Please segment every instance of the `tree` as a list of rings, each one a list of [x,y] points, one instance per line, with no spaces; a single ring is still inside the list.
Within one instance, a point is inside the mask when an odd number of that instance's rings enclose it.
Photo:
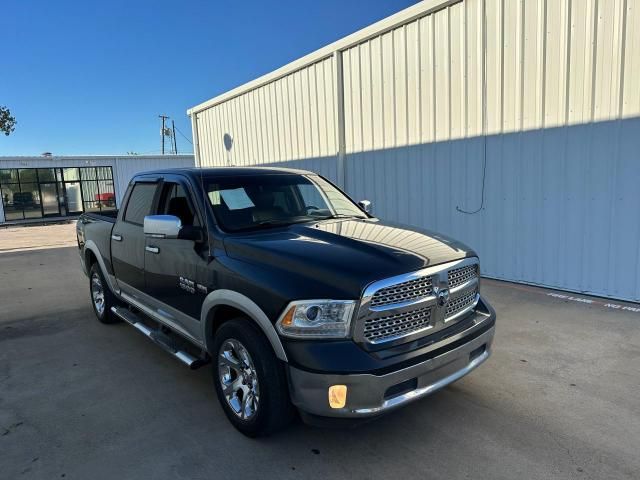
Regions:
[[[0,131],[5,133],[6,137],[7,136],[14,131],[16,123],[17,123],[15,119],[11,114],[8,108],[2,106],[0,109]]]

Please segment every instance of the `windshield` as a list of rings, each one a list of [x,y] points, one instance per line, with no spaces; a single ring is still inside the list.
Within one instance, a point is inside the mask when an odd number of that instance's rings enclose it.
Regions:
[[[205,189],[217,220],[223,229],[229,231],[238,231],[272,227],[332,218],[367,218],[366,214],[343,193],[321,177],[314,175],[278,174],[263,174],[210,179],[205,179]]]

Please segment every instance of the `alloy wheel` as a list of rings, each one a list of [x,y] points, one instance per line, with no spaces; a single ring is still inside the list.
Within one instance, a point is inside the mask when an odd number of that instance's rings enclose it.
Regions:
[[[220,348],[218,356],[218,377],[222,391],[227,403],[236,416],[243,420],[250,420],[255,416],[259,408],[260,394],[258,376],[252,359],[249,353],[242,343],[235,339],[230,338],[225,341]]]
[[[91,293],[94,306],[99,316],[102,317],[104,313],[105,309],[105,301],[104,288],[100,276],[96,273],[94,273],[91,278]]]

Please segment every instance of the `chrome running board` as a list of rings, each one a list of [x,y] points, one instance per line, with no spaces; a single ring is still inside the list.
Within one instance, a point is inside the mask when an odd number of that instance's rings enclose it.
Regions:
[[[179,348],[170,337],[161,331],[151,329],[141,321],[137,314],[124,307],[116,307],[114,306],[110,308],[114,315],[128,323],[154,343],[192,369],[197,369],[210,361],[206,358],[198,358]]]

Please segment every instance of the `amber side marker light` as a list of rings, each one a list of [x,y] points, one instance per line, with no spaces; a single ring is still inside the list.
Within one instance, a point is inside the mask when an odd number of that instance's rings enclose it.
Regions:
[[[293,323],[293,316],[295,311],[295,307],[291,307],[282,319],[281,324],[283,326],[291,326]]]
[[[330,407],[334,409],[342,408],[346,405],[347,389],[347,385],[334,385],[328,388],[328,396]]]

